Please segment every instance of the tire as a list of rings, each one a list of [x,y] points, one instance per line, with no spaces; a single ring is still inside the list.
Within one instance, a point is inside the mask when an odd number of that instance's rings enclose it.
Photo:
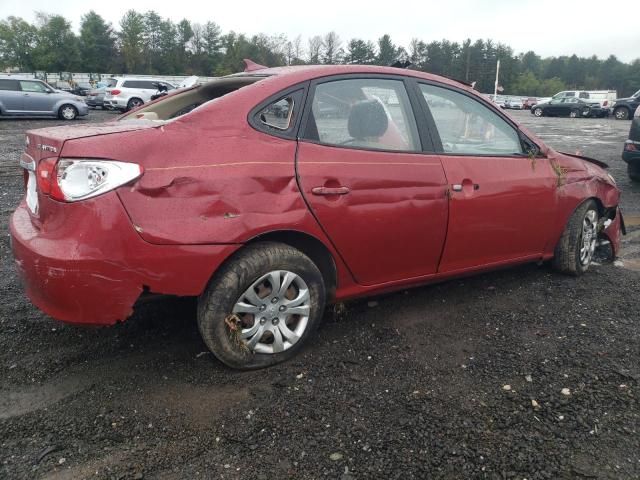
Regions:
[[[633,163],[628,163],[627,165],[627,169],[628,175],[632,181],[640,182],[640,162],[637,162]]]
[[[570,113],[570,118],[579,118],[580,116],[580,112],[577,110],[572,110]]]
[[[542,117],[544,114],[543,110],[540,108],[535,108],[534,111],[534,115],[537,117]]]
[[[69,120],[69,121],[73,120],[78,117],[78,112],[76,108],[72,105],[68,104],[64,104],[59,108],[58,113],[58,117],[64,120]]]
[[[131,109],[137,108],[144,104],[143,100],[139,98],[133,97],[135,98],[132,98],[128,101],[126,111],[133,110]]]
[[[213,277],[204,293],[198,299],[198,326],[204,342],[214,355],[227,366],[242,370],[258,369],[286,361],[300,351],[316,329],[323,315],[325,299],[325,287],[321,271],[305,254],[288,245],[274,242],[265,242],[247,246],[230,259]],[[270,280],[273,273],[286,286],[288,278],[296,277],[284,294],[275,300]],[[287,308],[309,312],[307,316],[300,314],[286,315]],[[276,336],[280,339],[279,345]]]
[[[599,213],[598,208],[594,200],[587,200],[576,209],[570,218],[556,247],[552,264],[554,269],[562,273],[578,277],[587,271],[591,263],[597,242]]]
[[[629,118],[630,114],[629,110],[625,107],[619,107],[615,109],[613,113],[615,118],[619,120],[626,120]]]

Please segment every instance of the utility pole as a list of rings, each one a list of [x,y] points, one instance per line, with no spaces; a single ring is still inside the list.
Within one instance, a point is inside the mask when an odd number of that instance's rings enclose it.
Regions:
[[[500,64],[500,60],[497,60],[496,75],[494,90],[494,103],[496,100],[498,90],[499,82],[499,74]]]

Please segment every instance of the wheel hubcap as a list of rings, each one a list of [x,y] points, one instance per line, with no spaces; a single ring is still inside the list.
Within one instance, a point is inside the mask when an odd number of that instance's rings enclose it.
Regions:
[[[284,270],[276,270],[268,273],[256,280],[238,299],[233,308],[233,312],[240,320],[240,338],[252,352],[270,354],[282,352],[292,347],[302,336],[307,326],[311,307],[311,301],[308,287],[300,276],[292,272]]]
[[[582,237],[580,252],[580,261],[582,266],[589,266],[596,248],[597,238],[597,220],[598,222],[597,213],[593,210],[589,210],[585,215],[583,222]]]
[[[64,108],[62,112],[64,118],[68,119],[72,119],[75,115],[75,113],[72,108],[68,107],[66,108]]]

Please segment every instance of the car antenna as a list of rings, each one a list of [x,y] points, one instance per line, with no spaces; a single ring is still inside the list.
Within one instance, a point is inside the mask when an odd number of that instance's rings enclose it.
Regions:
[[[245,66],[244,72],[251,72],[268,68],[268,67],[259,64],[249,59],[243,59]]]

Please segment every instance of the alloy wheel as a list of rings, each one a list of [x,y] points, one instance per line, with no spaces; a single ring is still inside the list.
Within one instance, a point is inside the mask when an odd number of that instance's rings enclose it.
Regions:
[[[594,210],[588,210],[585,215],[583,222],[580,246],[580,262],[582,266],[588,266],[591,262],[596,248],[597,240],[598,213]]]

